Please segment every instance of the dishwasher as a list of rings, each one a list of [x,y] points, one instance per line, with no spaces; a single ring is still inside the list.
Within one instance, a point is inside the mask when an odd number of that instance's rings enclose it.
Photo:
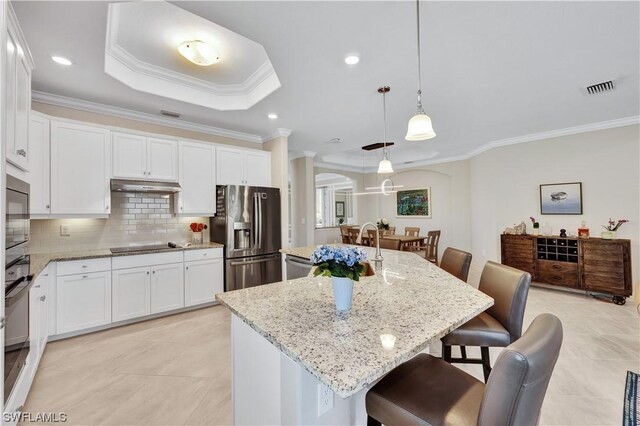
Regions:
[[[285,262],[286,280],[291,280],[299,278],[307,277],[311,270],[313,265],[310,260],[304,258],[288,255],[285,256]]]

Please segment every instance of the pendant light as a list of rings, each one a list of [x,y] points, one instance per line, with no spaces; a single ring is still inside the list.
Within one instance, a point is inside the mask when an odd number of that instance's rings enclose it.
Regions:
[[[423,109],[421,99],[421,66],[420,43],[420,4],[419,0],[416,0],[417,26],[417,52],[418,74],[417,108],[417,113],[409,120],[407,133],[405,139],[409,141],[420,141],[430,139],[436,136],[436,134],[433,129],[430,117],[426,115]]]
[[[383,159],[380,161],[377,173],[380,174],[386,174],[393,173],[393,168],[388,156],[388,150],[386,145],[387,141],[386,126],[386,95],[390,90],[390,86],[385,86],[378,88],[378,93],[381,93],[383,96],[383,120],[384,122]]]

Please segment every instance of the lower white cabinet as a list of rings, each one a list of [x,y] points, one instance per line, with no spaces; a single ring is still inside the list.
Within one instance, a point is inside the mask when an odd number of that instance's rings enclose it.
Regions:
[[[56,304],[57,334],[61,334],[108,324],[111,322],[111,271],[103,271],[84,274],[61,276],[57,278]]]
[[[184,288],[183,263],[174,263],[165,265],[151,266],[151,289],[150,293],[151,301],[151,314],[177,309],[184,307]]]
[[[112,271],[112,321],[114,322],[126,320],[143,316],[150,314],[150,268],[146,267],[135,268],[116,270]]]
[[[207,260],[195,261],[185,263],[185,280],[184,284],[185,294],[185,306],[191,306],[215,301],[215,294],[223,292],[224,288],[223,269],[223,259],[211,259]]]
[[[53,266],[49,264],[37,277],[30,291],[30,309],[29,313],[30,343],[30,351],[29,355],[33,360],[32,364],[34,367],[31,373],[33,376],[46,345],[48,334],[49,336],[49,305],[50,301],[48,295],[54,279],[52,272]]]

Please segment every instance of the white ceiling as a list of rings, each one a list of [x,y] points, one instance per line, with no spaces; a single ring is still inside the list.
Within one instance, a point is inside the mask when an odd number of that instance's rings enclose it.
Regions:
[[[437,152],[433,161],[460,156],[491,142],[640,115],[640,31],[638,2],[422,2],[423,105],[433,121],[438,137],[424,142],[405,142],[406,122],[415,112],[416,69],[415,46],[415,2],[204,2],[172,2],[180,7],[258,42],[265,48],[283,86],[247,111],[218,111],[136,91],[104,74],[104,52],[108,2],[19,2],[13,4],[36,62],[33,83],[34,90],[155,114],[162,108],[183,113],[181,120],[261,135],[269,134],[277,128],[291,128],[290,150],[318,152],[317,161],[342,160],[361,168],[358,147],[382,140],[382,99],[375,89],[384,84],[392,87],[387,97],[388,139],[397,142],[390,155],[395,162],[418,161]],[[613,78],[618,86],[614,91],[594,96],[585,95],[582,87]],[[53,54],[70,57],[76,65],[64,69],[48,59]],[[362,58],[358,66],[345,65],[344,56],[354,53]],[[275,111],[280,118],[270,121],[266,115]],[[335,137],[341,138],[342,144],[325,143]],[[326,157],[344,151],[352,156]]]

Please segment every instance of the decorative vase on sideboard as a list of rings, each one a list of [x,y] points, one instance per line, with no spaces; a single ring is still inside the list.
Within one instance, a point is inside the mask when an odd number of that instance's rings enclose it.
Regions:
[[[352,305],[353,292],[354,282],[352,279],[344,277],[335,277],[331,276],[332,284],[336,308],[339,311],[345,311],[350,309]]]
[[[611,240],[616,239],[616,231],[605,231],[601,232],[601,238]]]

